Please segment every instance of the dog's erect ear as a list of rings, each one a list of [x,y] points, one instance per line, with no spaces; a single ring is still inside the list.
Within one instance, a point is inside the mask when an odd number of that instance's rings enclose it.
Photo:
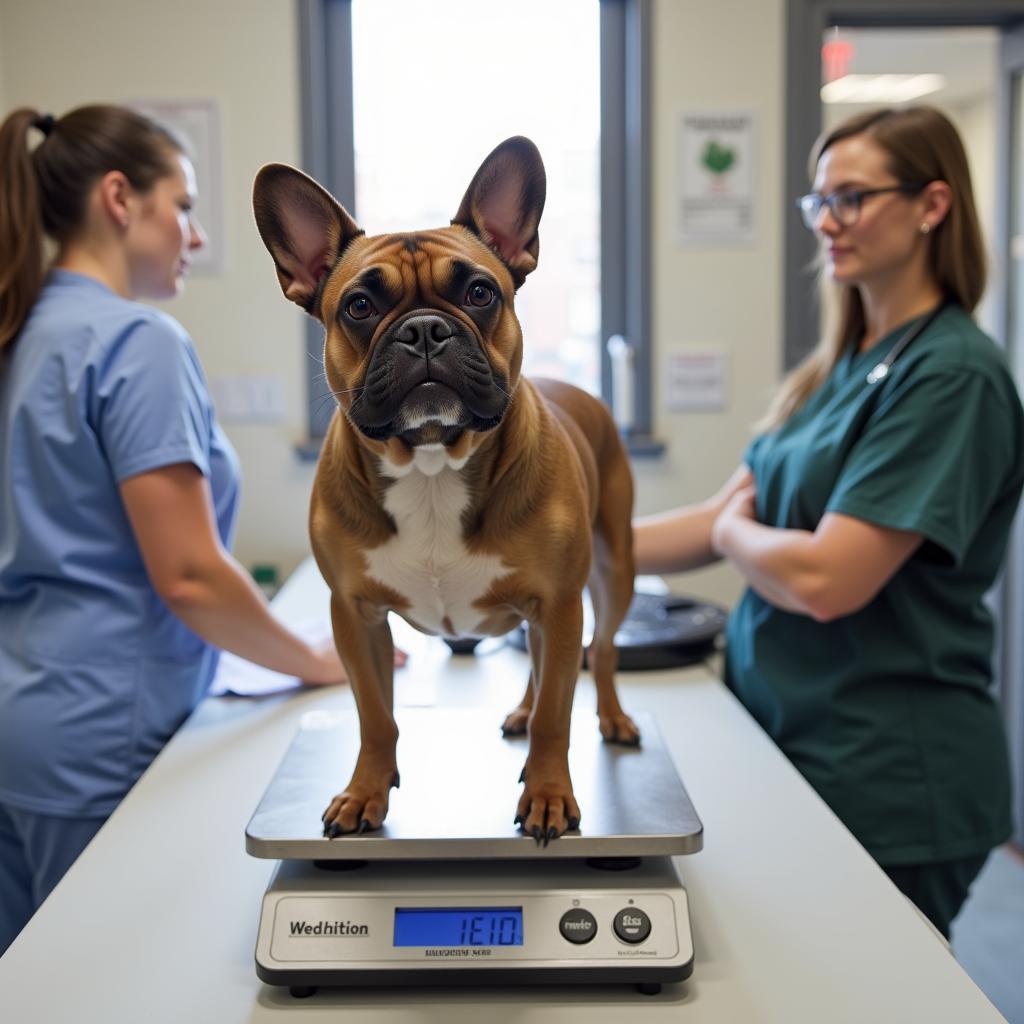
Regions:
[[[267,164],[257,173],[253,189],[253,205],[257,226],[262,239],[274,260],[279,281],[285,296],[313,314],[321,282],[350,241],[363,233],[340,204],[314,180],[295,168],[281,164]]]
[[[477,171],[452,222],[470,229],[497,253],[510,270],[517,288],[536,266],[539,247],[538,226],[544,205],[546,192],[546,177],[540,153],[534,143],[525,137],[518,136],[506,140],[494,149]]]

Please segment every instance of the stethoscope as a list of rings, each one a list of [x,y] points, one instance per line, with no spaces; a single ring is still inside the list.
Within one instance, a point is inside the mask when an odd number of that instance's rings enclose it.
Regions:
[[[909,345],[915,339],[932,324],[945,307],[945,302],[941,303],[922,320],[908,330],[893,346],[885,358],[871,369],[867,375],[866,380],[868,384],[874,384],[885,379],[888,375],[894,361]]]

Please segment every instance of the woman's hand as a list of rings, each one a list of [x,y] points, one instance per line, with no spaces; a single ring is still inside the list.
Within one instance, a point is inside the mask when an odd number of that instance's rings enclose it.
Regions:
[[[737,492],[752,485],[753,479],[749,467],[741,463],[717,492],[706,500],[658,514],[639,517],[633,521],[633,533],[635,566],[637,574],[654,573],[674,573],[696,569],[715,563],[722,556],[712,547],[711,533],[715,520]]]
[[[330,685],[342,683],[347,681],[347,673],[338,655],[333,638],[311,646],[311,669],[303,673],[302,682],[307,685]]]
[[[749,481],[734,488],[715,520],[711,533],[711,542],[713,550],[721,557],[726,557],[727,537],[730,529],[736,521],[744,519],[756,521],[756,488],[753,483],[753,478],[749,477]]]
[[[303,683],[311,686],[332,685],[347,682],[347,673],[339,657],[333,640],[328,640],[312,647],[314,670],[303,677]],[[403,667],[407,661],[407,653],[397,648],[394,653],[394,663],[396,667]]]
[[[754,486],[754,478],[749,466],[742,462],[734,472],[713,497],[712,502],[717,508],[718,513],[721,513],[737,493]]]

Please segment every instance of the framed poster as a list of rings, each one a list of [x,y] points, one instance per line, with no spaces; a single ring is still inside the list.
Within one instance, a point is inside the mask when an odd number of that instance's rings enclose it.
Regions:
[[[189,144],[197,181],[196,218],[207,235],[207,243],[193,255],[192,273],[220,274],[226,270],[222,133],[219,103],[215,99],[180,99],[150,99],[129,101],[126,105],[169,126],[183,135]]]
[[[756,240],[755,211],[756,168],[757,164],[755,120],[753,113],[744,111],[685,111],[678,114],[676,140],[675,209],[677,246],[682,247],[748,244]]]

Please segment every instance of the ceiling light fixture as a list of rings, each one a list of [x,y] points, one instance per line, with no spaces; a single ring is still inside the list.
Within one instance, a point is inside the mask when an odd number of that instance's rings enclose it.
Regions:
[[[890,74],[866,75],[850,74],[827,83],[821,87],[821,99],[825,103],[904,103],[941,90],[947,85],[944,76],[937,74]]]

